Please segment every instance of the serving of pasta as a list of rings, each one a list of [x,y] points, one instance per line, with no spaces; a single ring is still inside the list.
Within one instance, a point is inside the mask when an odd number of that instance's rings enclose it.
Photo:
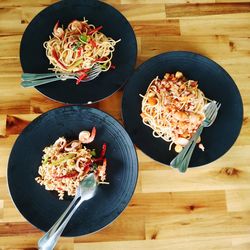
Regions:
[[[46,55],[53,66],[50,70],[63,74],[64,73],[76,73],[78,77],[77,84],[82,80],[86,78],[91,69],[96,65],[98,65],[101,71],[107,71],[111,68],[115,68],[111,61],[115,50],[115,46],[120,40],[116,41],[110,37],[108,37],[101,32],[102,26],[96,27],[92,24],[88,24],[88,20],[84,19],[83,21],[75,20],[68,24],[67,28],[59,27],[59,21],[55,24],[52,35],[48,41],[44,42],[44,46],[46,50]]]
[[[199,127],[205,118],[204,109],[209,99],[205,97],[202,91],[198,87],[198,82],[193,80],[187,80],[180,71],[173,74],[166,73],[163,79],[161,80],[157,77],[153,79],[147,89],[145,95],[141,95],[142,99],[141,115],[143,123],[151,128],[153,136],[159,138],[159,137],[168,142],[170,142],[169,149],[170,151],[173,144],[175,144],[175,151],[179,153],[189,140]],[[204,146],[200,142],[200,137],[197,142],[202,150],[204,150]]]
[[[80,132],[78,140],[68,141],[63,137],[58,138],[54,143],[54,144],[44,148],[44,153],[41,164],[38,171],[39,176],[34,179],[41,185],[44,185],[46,190],[57,191],[60,200],[64,198],[65,193],[70,196],[75,196],[77,187],[78,187],[80,182],[90,173],[94,173],[98,183],[103,184],[109,184],[105,182],[106,176],[106,169],[107,161],[105,157],[106,148],[106,144],[103,144],[101,153],[99,157],[96,157],[96,152],[94,149],[90,150],[83,145],[93,141],[95,137],[96,131],[95,127],[93,127],[92,132],[84,131]]]

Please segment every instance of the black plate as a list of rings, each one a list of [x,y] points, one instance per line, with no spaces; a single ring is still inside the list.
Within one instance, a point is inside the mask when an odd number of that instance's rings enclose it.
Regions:
[[[44,147],[50,145],[60,136],[64,136],[70,139],[76,139],[81,130],[90,130],[94,125],[97,130],[96,138],[93,143],[88,146],[91,148],[96,148],[99,152],[103,143],[107,142],[107,180],[111,183],[108,185],[99,185],[95,196],[81,205],[63,232],[63,236],[76,236],[83,235],[94,232],[104,227],[110,223],[125,209],[133,194],[136,185],[138,172],[138,166],[136,153],[132,142],[123,127],[113,118],[107,114],[96,109],[77,106],[69,106],[52,110],[40,116],[27,126],[17,139],[11,152],[9,160],[7,176],[10,193],[17,208],[24,217],[32,224],[43,231],[47,231],[55,222],[67,207],[72,199],[69,197],[64,200],[58,200],[56,191],[47,191],[35,181],[43,152],[42,151]]]
[[[23,71],[27,73],[42,73],[49,72],[48,69],[50,67],[48,58],[46,56],[43,44],[48,39],[52,32],[54,25],[58,20],[66,27],[74,19],[82,20],[84,16],[90,23],[96,26],[103,26],[102,32],[106,35],[111,37],[116,40],[122,39],[115,47],[112,62],[116,67],[113,71],[111,68],[108,72],[103,72],[95,79],[89,82],[76,85],[75,80],[59,81],[36,87],[41,93],[50,98],[60,102],[74,104],[86,104],[89,102],[95,102],[109,96],[119,89],[127,81],[129,76],[133,71],[135,65],[137,53],[137,48],[136,39],[132,28],[127,20],[121,13],[111,6],[105,3],[93,0],[72,0],[68,1],[61,1],[50,6],[39,13],[31,22],[28,26],[23,35],[20,48],[20,58]]]
[[[199,166],[210,163],[218,158],[228,151],[238,137],[242,125],[243,115],[243,107],[241,97],[236,85],[230,76],[223,68],[213,61],[206,57],[195,53],[189,52],[175,51],[161,54],[150,59],[141,65],[137,69],[129,81],[125,89],[122,104],[122,110],[125,127],[135,144],[145,153],[152,158],[164,164],[169,165],[171,161],[176,155],[173,148],[171,151],[168,150],[169,144],[160,138],[154,138],[152,134],[152,129],[144,125],[140,117],[141,109],[141,103],[142,99],[138,94],[145,94],[146,90],[152,79],[158,76],[162,79],[166,72],[172,72],[181,71],[188,79],[197,80],[199,87],[204,93],[206,97],[216,100],[222,104],[215,122],[212,126],[203,130],[202,137],[202,142],[205,147],[205,153],[196,147],[190,163],[191,167]]]

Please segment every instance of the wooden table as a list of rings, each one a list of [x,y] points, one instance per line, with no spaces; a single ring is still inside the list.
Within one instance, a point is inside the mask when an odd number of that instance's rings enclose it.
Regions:
[[[250,108],[250,39],[250,5],[249,1],[217,0],[171,0],[108,0],[107,2],[119,9],[131,23],[136,33],[139,51],[137,65],[151,57],[162,52],[176,50],[185,50],[197,52],[209,57],[224,67],[235,81],[241,93],[244,104],[244,118],[243,125],[239,138],[230,151],[216,161],[202,168],[191,169],[183,175],[166,166],[156,163],[137,149],[139,160],[139,178],[136,191],[128,207],[116,221],[101,231],[89,236],[73,238],[61,238],[56,249],[120,250],[174,249],[218,249],[250,249],[250,128],[249,124]],[[20,87],[20,75],[22,71],[19,62],[19,45],[23,31],[34,16],[55,0],[0,0],[0,9],[0,146],[0,249],[35,249],[37,241],[43,234],[24,219],[13,205],[7,188],[6,171],[9,154],[15,140],[27,124],[42,113],[62,105],[46,98],[34,89],[24,89]],[[121,121],[120,106],[122,91],[120,91],[94,106],[109,113]]]

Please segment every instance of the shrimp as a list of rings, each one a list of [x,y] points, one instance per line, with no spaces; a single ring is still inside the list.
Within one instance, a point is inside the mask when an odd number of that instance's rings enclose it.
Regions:
[[[66,145],[66,139],[62,137],[61,137],[55,141],[54,146],[58,148],[58,150],[62,150]]]
[[[68,25],[68,29],[71,29],[73,31],[81,31],[83,27],[83,26],[82,22],[78,21],[79,20],[75,20],[73,21]]]
[[[81,131],[79,134],[79,141],[80,141],[85,144],[91,143],[94,139],[96,135],[96,129],[97,128],[93,127],[91,133],[88,131]]]
[[[64,31],[61,27],[57,27],[59,26],[59,22],[58,20],[53,29],[53,31],[54,35],[59,38],[63,37],[64,33]]]
[[[173,113],[173,117],[177,120],[184,121],[184,120],[188,120],[188,116],[185,112],[181,111],[180,111]]]
[[[203,119],[203,117],[199,114],[193,113],[195,112],[190,112],[189,115],[189,121],[192,123],[196,124],[200,123]]]
[[[65,146],[65,151],[69,152],[70,151],[74,151],[78,149],[81,145],[81,142],[77,140],[73,140],[75,141],[72,141]]]
[[[80,173],[84,172],[87,173],[89,172],[90,168],[89,169],[90,162],[86,162],[86,159],[82,157],[78,158],[75,165],[75,169]]]

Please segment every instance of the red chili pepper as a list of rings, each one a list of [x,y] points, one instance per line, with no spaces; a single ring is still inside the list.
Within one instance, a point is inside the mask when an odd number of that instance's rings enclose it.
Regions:
[[[89,67],[88,69],[83,69],[75,72],[78,73],[87,73],[90,69]]]
[[[57,29],[59,25],[59,20],[58,20],[55,25],[53,29],[54,34]]]
[[[58,56],[55,50],[56,49],[52,49],[52,55],[59,64],[65,69],[67,69],[67,67],[59,61]]]
[[[90,166],[88,164],[86,167],[85,165],[84,172],[87,173],[90,171]]]
[[[116,67],[116,66],[112,64],[110,67],[111,69],[115,69]]]
[[[105,142],[102,146],[102,151],[101,149],[100,157],[99,157],[95,159],[92,160],[95,162],[97,162],[102,161],[105,155],[107,147],[106,143]]]
[[[78,175],[78,172],[77,171],[73,171],[65,175],[59,176],[53,176],[53,178],[59,178],[57,179],[66,178],[70,178],[74,177]]]
[[[94,40],[90,39],[90,41],[89,41],[92,46],[92,47],[96,48],[97,46],[96,42]]]
[[[76,82],[77,86],[81,81],[82,80],[88,76],[88,74],[84,72],[83,74],[79,76]]]
[[[107,147],[106,143],[105,142],[102,146],[102,150],[100,156],[101,157],[103,158],[105,155]]]
[[[97,59],[93,62],[102,62],[108,59],[106,58],[108,57],[102,57]]]
[[[98,31],[104,27],[102,26],[100,26],[88,32],[87,34],[90,35]]]
[[[82,53],[83,48],[81,46],[79,49],[78,47],[78,52],[77,56],[80,57]]]

